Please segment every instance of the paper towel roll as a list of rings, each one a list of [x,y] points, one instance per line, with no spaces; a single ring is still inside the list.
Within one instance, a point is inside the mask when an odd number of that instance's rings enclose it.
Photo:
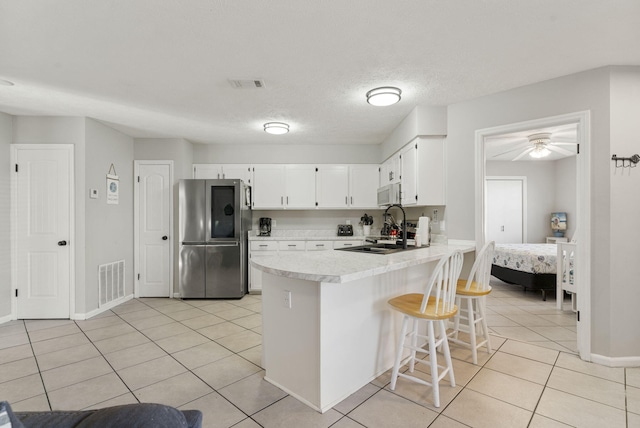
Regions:
[[[422,239],[421,239],[423,247],[424,246],[429,246],[430,242],[430,218],[428,217],[419,217],[418,225]]]

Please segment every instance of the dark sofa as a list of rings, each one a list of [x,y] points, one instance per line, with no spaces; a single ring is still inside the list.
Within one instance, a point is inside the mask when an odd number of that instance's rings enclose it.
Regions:
[[[126,427],[135,428],[202,428],[202,413],[198,410],[189,410],[181,411],[169,406],[150,403],[143,403],[117,406],[94,410],[76,411],[13,412],[8,402],[0,402],[0,427],[7,426],[13,428],[81,428],[85,427],[106,428]]]

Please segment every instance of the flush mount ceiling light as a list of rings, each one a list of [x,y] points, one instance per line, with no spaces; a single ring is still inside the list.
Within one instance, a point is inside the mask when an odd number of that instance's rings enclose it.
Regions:
[[[285,123],[279,122],[269,122],[264,124],[264,131],[268,133],[276,135],[280,135],[285,134],[289,132],[289,125]]]
[[[399,88],[393,87],[379,87],[371,90],[367,92],[366,97],[369,104],[376,106],[388,106],[396,103],[400,101],[402,92]]]
[[[530,151],[529,155],[534,158],[542,158],[548,156],[551,152],[546,146],[550,143],[551,139],[550,140],[551,133],[539,133],[528,136],[529,142],[533,144],[533,150]]]

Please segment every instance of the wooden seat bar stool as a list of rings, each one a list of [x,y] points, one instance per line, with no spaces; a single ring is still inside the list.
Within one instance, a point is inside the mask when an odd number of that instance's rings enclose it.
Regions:
[[[457,285],[456,303],[459,309],[454,319],[453,331],[448,334],[451,342],[470,348],[472,352],[472,358],[473,364],[477,364],[477,351],[481,346],[486,346],[487,352],[491,354],[491,348],[485,310],[485,296],[491,292],[490,280],[495,242],[490,240],[481,250],[478,254],[473,265],[468,279],[459,279]],[[464,322],[465,329],[469,336],[469,342],[465,341],[459,338],[461,318]],[[477,335],[482,336],[483,340],[477,341]]]
[[[459,277],[463,262],[463,255],[461,251],[457,250],[447,255],[443,256],[438,263],[425,288],[424,294],[416,293],[399,296],[388,301],[392,308],[403,314],[403,319],[401,333],[399,337],[391,379],[391,390],[395,390],[396,382],[399,376],[432,387],[435,407],[440,407],[439,388],[439,381],[448,374],[451,386],[455,388],[455,380],[451,357],[447,340],[445,321],[455,316],[457,309],[455,302],[456,285]],[[399,372],[404,348],[409,349],[409,372],[413,373],[416,362],[429,364],[431,371],[431,383],[415,376]],[[445,359],[446,367],[437,365],[437,349],[441,345]],[[426,335],[418,333],[420,322],[426,322]],[[425,354],[429,357],[427,361],[415,357],[419,353]],[[409,332],[409,321],[413,322]],[[439,330],[436,334],[436,324]]]

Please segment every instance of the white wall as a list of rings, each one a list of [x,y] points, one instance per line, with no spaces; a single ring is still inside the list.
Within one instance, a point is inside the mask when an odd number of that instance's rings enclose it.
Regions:
[[[137,160],[174,160],[174,178],[176,182],[180,179],[192,178],[192,166],[194,162],[193,151],[193,144],[186,140],[182,139],[144,139],[138,138],[134,140],[134,158]]]
[[[640,333],[637,328],[640,324],[640,312],[638,306],[640,295],[637,267],[640,257],[640,228],[637,223],[640,216],[640,201],[639,197],[640,181],[640,168],[615,169],[615,164],[611,159],[612,153],[625,158],[640,153],[640,68],[617,68],[612,71],[611,82],[611,122],[610,149],[605,153],[599,154],[598,160],[609,179],[610,185],[608,194],[598,195],[598,201],[602,203],[602,209],[608,211],[610,222],[604,225],[602,233],[610,243],[608,248],[611,254],[608,275],[611,296],[609,310],[611,330],[605,339],[609,342],[611,355],[640,355]],[[596,215],[594,221],[599,224],[603,219]]]
[[[619,185],[620,176],[612,176],[611,153],[634,153],[628,145],[637,140],[638,130],[633,124],[640,113],[637,87],[640,76],[638,69],[625,73],[619,72],[617,68],[605,67],[526,86],[470,101],[449,106],[447,146],[448,185],[447,218],[449,238],[474,239],[475,159],[475,131],[482,129],[586,110],[590,111],[591,131],[590,151],[591,157],[591,260],[586,261],[591,269],[591,344],[593,353],[610,357],[640,356],[640,332],[633,327],[640,324],[640,312],[636,310],[638,288],[630,270],[635,263],[624,264],[621,270],[613,271],[614,260],[640,260],[640,247],[628,232],[638,228],[630,227],[631,219],[637,218],[638,202],[620,189],[638,188],[637,182],[628,185]],[[638,174],[632,174],[630,181],[637,181]]]
[[[572,232],[575,227],[575,183],[576,179],[575,172],[575,157],[567,158],[569,165],[573,164],[573,176],[570,171],[561,171],[559,164],[564,160],[554,161],[524,161],[520,162],[500,161],[487,161],[486,166],[486,176],[523,176],[527,178],[527,242],[534,243],[544,243],[547,236],[552,236],[552,231],[550,225],[550,213],[555,212],[567,212],[568,222],[567,236],[572,236]],[[571,183],[560,180],[560,175]],[[573,189],[574,193],[568,194],[569,189]]]
[[[85,292],[86,312],[97,309],[99,305],[98,272],[98,265],[125,259],[125,295],[133,294],[134,275],[133,252],[133,170],[134,139],[92,119],[86,119],[86,134],[85,185],[83,196],[85,203],[85,269],[83,280]],[[119,201],[118,205],[106,203],[106,175],[110,168],[112,163],[119,178]],[[89,192],[91,188],[99,190],[99,198],[89,199]]]
[[[374,163],[380,163],[380,145],[313,145],[309,146],[285,145],[266,145],[262,146],[254,145],[216,145],[194,144],[193,157],[196,163],[231,163],[244,164],[248,163],[257,164],[297,163],[308,164],[341,164],[355,163],[359,164]]]
[[[0,242],[0,283],[0,319],[10,315],[11,309],[11,270],[10,219],[10,174],[11,170],[10,159],[10,146],[12,138],[12,116],[0,112],[0,202]]]

